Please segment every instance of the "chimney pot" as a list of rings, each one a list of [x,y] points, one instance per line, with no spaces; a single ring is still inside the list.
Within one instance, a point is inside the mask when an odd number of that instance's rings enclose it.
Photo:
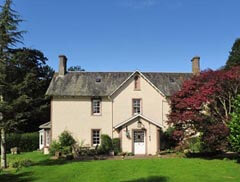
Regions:
[[[191,61],[192,63],[192,69],[193,75],[199,75],[200,73],[200,57],[198,56],[194,56],[196,57],[193,57]]]
[[[59,55],[59,74],[60,76],[64,76],[66,74],[67,70],[66,66],[67,68],[67,57],[64,55]]]

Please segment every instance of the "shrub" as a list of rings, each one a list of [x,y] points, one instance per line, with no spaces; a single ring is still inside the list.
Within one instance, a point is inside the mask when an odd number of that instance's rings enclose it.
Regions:
[[[112,140],[113,150],[115,155],[119,154],[121,152],[120,139],[118,138],[113,138]]]
[[[7,151],[8,152],[10,152],[10,149],[14,147],[18,147],[19,148],[21,152],[28,152],[36,150],[39,148],[39,133],[37,132],[33,132],[35,133],[25,133],[21,134],[17,133],[11,133],[6,135]]]
[[[34,162],[28,159],[21,159],[23,160],[18,160],[11,163],[11,167],[19,169],[20,168],[24,167],[28,167],[32,165],[33,163]]]
[[[188,142],[189,142],[189,147],[190,151],[195,153],[200,152],[202,152],[202,145],[200,137],[193,137],[195,138],[190,138]]]
[[[51,145],[50,146],[49,151],[50,155],[55,155],[56,152],[61,152],[62,151],[62,147],[60,143],[56,141],[52,141]]]
[[[112,144],[112,140],[111,140],[110,136],[106,135],[101,135],[101,144],[98,150],[99,150],[99,153],[104,154],[109,154],[109,153],[113,148]]]
[[[71,134],[67,131],[64,131],[64,133],[63,131],[59,137],[59,141],[62,147],[63,146],[71,146],[76,143],[75,139],[73,138]]]
[[[54,155],[57,153],[55,152],[60,152],[61,154],[66,155],[72,153],[72,147],[76,142],[69,132],[67,131],[65,131],[61,133],[59,137],[59,142],[55,141],[52,141],[51,145],[50,146],[49,151],[50,155]]]
[[[175,128],[171,127],[169,127],[165,132],[161,132],[160,137],[160,144],[161,150],[174,149],[172,148],[176,147],[177,143],[177,141],[173,139],[173,134],[175,130]]]
[[[240,152],[240,95],[238,95],[234,102],[234,107],[233,105],[234,111],[231,115],[231,119],[229,124],[228,125],[228,126],[230,130],[229,141],[231,145],[233,151],[238,152]]]
[[[70,146],[62,146],[61,150],[60,150],[62,154],[66,155],[71,153],[73,151],[71,149],[73,148]]]
[[[126,154],[128,155],[126,156],[134,156],[134,153],[130,152]]]

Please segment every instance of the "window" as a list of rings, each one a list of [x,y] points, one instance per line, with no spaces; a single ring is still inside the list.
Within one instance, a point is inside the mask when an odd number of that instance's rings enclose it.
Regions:
[[[141,99],[133,99],[132,103],[133,101],[133,112],[134,116],[136,114],[141,114]]]
[[[40,134],[40,144],[43,145],[43,134]]]
[[[50,142],[50,131],[48,129],[46,132],[46,145],[49,146]]]
[[[140,77],[138,75],[134,77],[134,90],[140,90]]]
[[[94,129],[96,130],[92,130],[92,145],[95,146],[100,144],[100,130],[98,129],[99,130]]]
[[[101,113],[101,99],[93,99],[92,102],[92,114],[95,115],[100,115]]]

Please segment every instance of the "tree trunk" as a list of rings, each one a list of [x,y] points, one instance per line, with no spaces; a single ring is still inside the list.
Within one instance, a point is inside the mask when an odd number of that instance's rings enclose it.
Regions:
[[[1,168],[7,168],[7,164],[6,153],[6,143],[5,138],[6,140],[5,135],[5,131],[2,127],[1,132],[1,143],[0,141],[1,145]]]

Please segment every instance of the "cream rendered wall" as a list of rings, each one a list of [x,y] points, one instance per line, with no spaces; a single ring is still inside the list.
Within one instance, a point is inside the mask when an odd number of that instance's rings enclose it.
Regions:
[[[91,145],[91,129],[101,129],[101,134],[107,134],[112,137],[112,105],[111,101],[106,98],[102,98],[102,114],[99,116],[91,116],[91,97],[76,97],[74,98],[52,98],[51,106],[52,136],[53,140],[58,138],[59,135],[65,130],[70,131],[73,136],[77,141],[82,142],[87,146]]]
[[[140,91],[135,91],[134,88],[134,79],[132,78],[117,91],[113,96],[113,126],[117,125],[117,124],[126,120],[132,117],[132,99],[135,98],[141,98],[142,100],[142,115],[146,116],[147,118],[151,119],[160,124],[163,124],[166,128],[167,124],[162,120],[167,118],[165,116],[168,111],[167,105],[162,103],[166,103],[166,100],[164,96],[163,96],[154,88],[143,78],[141,76],[140,83]],[[166,113],[163,113],[163,109],[164,111]],[[164,109],[162,108],[165,107]]]

